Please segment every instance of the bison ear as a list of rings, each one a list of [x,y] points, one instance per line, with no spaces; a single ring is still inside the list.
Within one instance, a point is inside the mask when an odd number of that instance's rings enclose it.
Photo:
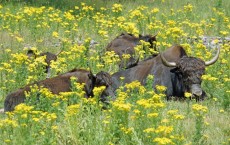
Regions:
[[[36,54],[35,54],[34,50],[29,49],[27,52],[27,56],[30,58],[34,57],[35,58],[36,58]]]
[[[119,35],[122,36],[126,34],[123,32]]]
[[[156,36],[153,36],[149,38],[149,42],[157,41],[156,40]]]
[[[91,71],[88,75],[89,79],[93,80],[94,82],[96,79],[96,78],[92,73]]]

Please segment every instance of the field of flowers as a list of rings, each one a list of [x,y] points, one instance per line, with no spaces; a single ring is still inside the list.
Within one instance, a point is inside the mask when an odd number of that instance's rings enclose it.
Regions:
[[[54,53],[62,51],[55,62],[51,63],[51,77],[66,72],[75,68],[89,69],[96,73],[102,70],[111,74],[118,71],[119,57],[113,53],[105,51],[106,45],[117,36],[123,32],[128,32],[136,35],[141,34],[157,34],[157,49],[160,53],[175,43],[183,46],[189,55],[198,57],[204,60],[209,60],[216,53],[216,49],[205,46],[199,36],[217,36],[221,39],[214,39],[213,43],[218,43],[222,39],[220,46],[221,50],[219,60],[213,65],[206,68],[206,73],[203,77],[202,87],[207,93],[208,99],[199,103],[193,100],[177,101],[165,101],[163,92],[166,88],[162,86],[158,86],[155,92],[150,85],[155,76],[148,76],[147,86],[143,86],[137,81],[121,86],[117,91],[117,99],[110,104],[107,110],[101,110],[103,104],[97,102],[104,87],[94,89],[95,97],[88,99],[84,98],[83,86],[73,81],[72,92],[65,92],[55,95],[45,88],[39,90],[35,87],[26,96],[32,99],[16,107],[15,111],[0,115],[0,144],[42,144],[46,145],[53,144],[93,144],[108,145],[119,144],[123,145],[136,144],[145,145],[160,144],[175,144],[179,145],[202,144],[216,145],[223,144],[230,144],[230,42],[226,40],[230,35],[230,0],[196,0],[192,1],[186,0],[137,0],[117,1],[87,0],[83,2],[73,2],[69,0],[71,8],[58,9],[53,6],[43,6],[27,4],[22,2],[8,2],[0,4],[0,108],[3,108],[4,100],[7,94],[30,83],[47,78],[44,72],[44,57],[39,57],[33,60],[29,59],[26,54],[28,49],[37,50],[38,53],[48,51]],[[151,50],[136,49],[136,55],[148,54]],[[39,92],[40,97],[39,102],[35,100]]]

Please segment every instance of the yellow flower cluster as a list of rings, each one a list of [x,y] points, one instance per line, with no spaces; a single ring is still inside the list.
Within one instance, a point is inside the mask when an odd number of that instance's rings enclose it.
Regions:
[[[113,4],[112,9],[113,12],[117,13],[122,11],[123,6],[120,4],[115,4],[117,3]]]
[[[154,139],[153,142],[155,142],[160,145],[163,145],[174,144],[172,140],[170,138],[162,137],[163,138],[158,137]]]
[[[215,81],[219,78],[213,77],[210,75],[212,74],[208,74],[206,75],[202,75],[202,79],[205,80],[211,81]]]
[[[173,126],[158,126],[155,130],[155,132],[159,134],[159,133],[164,135],[169,134],[173,131]]]
[[[127,32],[135,35],[136,37],[139,33],[139,31],[135,23],[130,22],[126,22],[123,24],[118,25],[119,27],[123,29],[123,30]]]
[[[122,54],[122,58],[125,60],[127,60],[132,56],[129,54]]]
[[[159,8],[153,8],[151,11],[151,13],[158,13],[159,12]]]
[[[130,111],[130,110],[132,106],[130,103],[123,103],[114,101],[116,102],[112,103],[113,105],[113,107],[115,107],[119,110],[124,111],[128,111],[126,112]]]
[[[131,134],[133,130],[133,128],[127,128],[123,126],[119,129],[122,131],[126,134]]]
[[[26,62],[27,62],[28,58],[25,54],[21,53],[17,53],[15,54],[11,54],[15,63],[18,64],[22,64]]]
[[[79,104],[73,104],[75,105],[71,105],[67,107],[66,117],[70,117],[77,114],[79,110],[80,106]]]
[[[31,111],[31,109],[32,111],[34,107],[33,106],[29,106],[23,103],[21,104],[20,104],[15,107],[15,111],[13,112],[19,113],[23,113],[21,112],[26,113],[27,113]]]
[[[145,19],[146,19],[145,15],[143,14],[141,10],[137,9],[134,10],[130,12],[130,16],[128,16],[132,19],[135,19],[139,21]]]
[[[45,79],[44,70],[46,56],[29,59],[23,51],[21,52],[23,46],[28,44],[37,46],[30,48],[38,55],[44,51],[52,51],[63,50],[58,56],[57,61],[51,63],[51,75],[54,76],[75,68],[82,68],[86,69],[90,68],[95,71],[104,70],[111,72],[117,72],[117,65],[120,61],[120,57],[113,52],[106,52],[102,54],[104,47],[114,35],[124,31],[131,33],[138,37],[138,34],[152,34],[155,32],[159,32],[157,36],[157,49],[162,51],[176,43],[181,44],[185,49],[188,55],[195,56],[205,60],[211,59],[217,49],[209,49],[200,37],[202,35],[212,35],[219,34],[222,40],[214,38],[211,43],[220,44],[221,52],[219,59],[215,65],[206,68],[207,74],[202,76],[203,82],[202,87],[206,90],[208,95],[212,95],[213,85],[221,89],[216,91],[213,99],[215,103],[227,102],[223,98],[230,95],[229,84],[229,62],[230,46],[228,41],[228,37],[230,30],[229,18],[225,10],[217,7],[209,10],[214,13],[211,16],[205,15],[205,19],[201,19],[194,10],[200,9],[193,4],[188,3],[176,8],[162,9],[155,6],[144,6],[126,7],[119,3],[112,4],[108,7],[95,8],[82,2],[79,6],[75,6],[73,10],[62,11],[52,7],[41,7],[23,6],[13,9],[5,4],[0,6],[0,16],[2,24],[0,28],[2,38],[1,48],[4,48],[0,56],[1,60],[0,65],[0,94],[5,96],[10,91],[35,81]],[[163,86],[156,86],[156,92],[152,88],[152,81],[155,76],[148,76],[150,86],[142,86],[140,82],[136,81],[129,84],[122,85],[117,91],[117,99],[108,106],[108,110],[101,111],[98,107],[98,97],[106,87],[102,86],[94,89],[95,98],[85,99],[84,84],[78,84],[76,79],[71,79],[72,83],[71,92],[63,92],[57,95],[52,94],[49,89],[36,86],[32,87],[30,93],[26,92],[26,104],[21,104],[16,107],[14,112],[7,113],[6,118],[0,120],[0,126],[2,139],[1,144],[13,144],[15,141],[12,136],[16,138],[15,134],[18,130],[23,132],[26,128],[32,132],[30,137],[37,136],[42,136],[42,138],[34,139],[40,141],[44,138],[54,135],[64,137],[57,141],[68,139],[70,145],[85,142],[79,137],[75,143],[74,135],[79,136],[77,133],[83,134],[85,139],[89,136],[87,131],[93,132],[95,128],[87,128],[89,124],[95,121],[100,128],[104,131],[101,135],[117,131],[115,137],[107,136],[110,144],[123,143],[122,141],[130,139],[135,135],[143,137],[143,144],[184,144],[190,142],[190,135],[180,126],[182,120],[188,116],[178,113],[182,110],[176,109],[168,110],[175,102],[164,102],[164,93],[167,88]],[[157,52],[149,48],[149,43],[141,40],[139,45],[135,48],[135,58],[140,57],[140,59]],[[187,108],[193,110],[194,114],[201,117],[208,112],[208,107],[199,104],[195,104]],[[84,125],[75,131],[67,125],[75,125],[79,123]],[[225,109],[220,108],[217,112],[224,116],[228,113]],[[133,56],[125,54],[122,57],[126,60]],[[53,131],[58,131],[62,126],[64,130],[55,135]],[[192,97],[191,93],[185,92],[185,97]],[[96,45],[92,45],[93,40],[100,42]],[[162,0],[161,2],[170,3],[166,0]],[[148,138],[154,142],[149,143]],[[183,103],[178,102],[183,108]],[[120,82],[124,81],[123,77]],[[65,139],[65,135],[69,137]],[[185,142],[182,141],[186,138]]]
[[[172,120],[176,119],[177,120],[182,120],[186,117],[184,115],[178,114],[178,110],[170,110],[167,112],[167,116],[168,114]]]
[[[105,53],[105,54],[102,58],[106,65],[110,65],[116,63],[118,63],[120,60],[118,55],[113,51],[108,51],[106,52]]]
[[[192,107],[193,112],[194,110],[195,115],[199,116],[203,116],[202,115],[207,113],[208,112],[208,108],[205,106],[203,106],[199,104],[193,104]]]
[[[157,91],[162,92],[166,91],[167,88],[164,86],[156,85],[156,87]]]
[[[93,92],[95,96],[96,97],[100,97],[101,93],[105,90],[106,86],[101,86],[99,87],[94,87]]]
[[[189,98],[193,95],[191,93],[187,92],[185,92],[184,96],[187,98]]]
[[[138,81],[133,81],[133,82],[126,84],[125,85],[126,88],[131,90],[138,89],[141,85],[142,84]]]
[[[18,122],[16,120],[8,119],[9,118],[1,120],[0,121],[0,129],[4,127],[10,127],[8,126],[14,127],[12,128],[18,127]]]
[[[55,97],[52,93],[48,88],[40,88],[39,92],[40,94],[41,95],[51,99]]]
[[[184,10],[190,12],[193,10],[193,5],[191,4],[186,5],[184,6]]]

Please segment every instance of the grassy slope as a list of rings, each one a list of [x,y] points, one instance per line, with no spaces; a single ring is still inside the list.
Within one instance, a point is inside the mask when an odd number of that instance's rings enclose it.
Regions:
[[[134,0],[130,1],[120,1],[123,6],[123,10],[122,15],[126,16],[130,9],[133,9],[141,5],[145,5],[149,7],[149,9],[154,8],[159,8],[160,12],[156,16],[157,19],[162,21],[162,24],[166,25],[167,20],[177,20],[178,17],[187,18],[192,22],[197,23],[203,20],[209,20],[210,18],[214,18],[218,21],[219,17],[217,14],[213,13],[212,8],[217,8],[224,12],[226,17],[230,17],[230,1],[226,0],[221,1],[211,0],[190,1],[188,0],[167,0],[163,3],[159,0],[152,1],[148,0],[144,1],[140,0]],[[230,115],[228,110],[220,114],[220,110],[224,108],[222,97],[229,99],[228,93],[223,92],[222,88],[218,88],[217,85],[221,85],[220,81],[222,81],[217,72],[222,67],[219,61],[216,65],[207,70],[207,73],[217,77],[219,81],[215,82],[204,81],[204,89],[209,92],[209,96],[218,98],[217,103],[210,99],[200,104],[207,105],[209,110],[205,119],[209,124],[207,128],[204,132],[208,137],[205,144],[219,144],[228,140],[230,136],[229,128],[230,120]],[[58,42],[58,40],[52,38],[51,33],[55,30],[59,31],[59,34],[64,32],[66,30],[55,25],[48,29],[40,31],[31,30],[33,24],[29,24],[21,27],[21,30],[12,30],[11,32],[19,31],[20,35],[24,38],[24,43],[19,43],[12,38],[10,32],[0,29],[0,44],[2,44],[0,56],[0,62],[7,62],[9,56],[6,56],[5,48],[9,48],[13,52],[23,52],[24,54],[23,48],[25,44],[34,45],[45,51],[59,52],[60,47],[54,47],[53,44]],[[97,30],[89,19],[80,23],[78,32],[68,37],[82,37],[83,40],[90,36],[93,39],[100,43],[96,48],[99,50],[103,49],[112,38],[121,33],[121,30],[113,30],[109,33],[109,37],[105,39],[97,34]],[[186,102],[166,102],[167,108],[163,114],[168,110],[178,108],[179,112],[187,116],[182,125],[184,135],[188,138],[186,144],[190,141],[189,137],[194,135],[194,129],[195,122],[193,116],[185,113],[187,106]],[[163,13],[168,16],[173,8],[175,10],[181,9],[190,2],[194,7],[192,15],[179,16],[175,15],[170,17],[165,18],[162,14]],[[94,1],[85,1],[88,4],[98,9],[106,3],[105,7],[111,8],[115,1],[105,1],[98,0]],[[1,98],[1,106],[3,106],[3,99],[7,93],[15,89],[24,85],[26,83],[17,84],[17,79],[15,83],[10,83],[9,89],[0,92]],[[211,29],[204,29],[205,35],[218,36],[219,35],[219,30],[225,30],[221,24]],[[10,12],[17,13],[18,10],[25,5],[21,3],[6,3],[4,7],[11,9]],[[74,5],[80,5],[80,2],[76,1],[68,1],[68,3],[62,5],[60,14],[66,10],[72,9]],[[69,126],[67,125],[60,126],[60,134],[63,135],[67,132],[69,133],[71,123]],[[78,134],[71,133],[73,142],[78,142]],[[154,33],[155,30],[150,31],[145,28],[140,33]],[[229,64],[229,56],[223,53],[221,57],[227,59]],[[193,30],[185,30],[192,35],[196,34]],[[5,80],[5,74],[1,73],[1,81]],[[43,39],[43,43],[38,43],[36,39]],[[33,4],[35,6],[40,6],[41,2]],[[97,141],[99,141],[100,136],[95,136]],[[72,132],[77,131],[78,128],[73,128]],[[229,78],[229,73],[225,73],[226,77]],[[55,3],[49,5],[53,6],[58,5]],[[6,85],[1,83],[1,87]],[[16,79],[15,76],[10,79]],[[159,38],[160,41],[165,39]],[[170,40],[172,44],[174,40]],[[229,86],[226,82],[226,87]],[[107,67],[106,70],[110,70]],[[103,134],[103,131],[99,132]]]

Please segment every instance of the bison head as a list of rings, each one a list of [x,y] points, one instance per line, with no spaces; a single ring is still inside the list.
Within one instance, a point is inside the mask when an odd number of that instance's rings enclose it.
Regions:
[[[88,75],[88,77],[86,81],[85,79],[86,84],[85,82],[85,87],[86,97],[93,97],[94,96],[93,93],[93,89],[95,85],[96,79],[96,78],[91,71],[90,71]]]
[[[57,55],[58,55],[62,52],[60,51],[59,53],[55,54],[48,52],[40,53],[40,54],[35,50],[30,49],[27,51],[27,55],[29,59],[34,58],[32,59],[36,59],[36,58],[41,56],[45,56],[45,61],[47,65],[46,67],[45,65],[45,73],[47,73],[47,78],[51,77],[50,76],[50,72],[51,74],[50,69],[50,67],[52,59],[54,61],[58,60],[57,59]]]
[[[150,44],[150,48],[154,48],[155,52],[156,50],[156,40],[157,42],[156,38],[157,34],[153,35],[146,35],[142,36],[140,33],[139,38],[139,40],[143,40],[143,41],[151,43]]]
[[[114,98],[115,96],[114,92],[115,92],[112,86],[112,78],[110,74],[106,72],[100,71],[102,72],[97,73],[96,76],[96,81],[95,86],[106,86],[106,89],[102,92],[100,100],[101,101],[104,103],[108,103],[109,99],[108,96],[111,96],[109,97]]]
[[[215,63],[218,59],[220,51],[220,49],[219,47],[216,55],[212,60],[205,62],[199,58],[184,56],[177,62],[169,62],[165,59],[163,55],[161,53],[161,59],[164,65],[168,67],[176,67],[170,71],[173,73],[177,73],[176,74],[179,80],[181,80],[182,85],[181,85],[183,92],[188,92],[192,93],[192,97],[194,97],[197,99],[203,99],[205,93],[201,88],[201,84],[202,80],[201,78],[202,76],[205,72],[205,66],[207,66]]]

